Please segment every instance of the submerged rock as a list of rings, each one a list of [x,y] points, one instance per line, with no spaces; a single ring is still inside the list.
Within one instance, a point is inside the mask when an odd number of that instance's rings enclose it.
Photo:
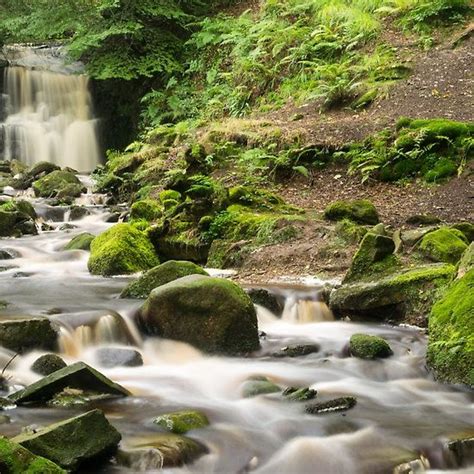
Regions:
[[[442,262],[456,264],[459,260],[464,252],[467,248],[467,239],[461,231],[444,227],[429,233],[423,237],[418,246],[419,251],[431,260],[438,262]]]
[[[98,362],[102,367],[109,368],[121,366],[128,367],[143,366],[143,359],[141,353],[134,349],[124,348],[104,347],[106,348],[99,348],[95,353]]]
[[[70,212],[69,219],[73,221],[75,220],[79,220],[86,216],[91,214],[89,210],[86,207],[82,206],[72,206],[70,210]]]
[[[278,316],[282,313],[283,309],[283,305],[276,295],[273,294],[269,291],[263,288],[252,288],[246,291],[253,303],[264,307],[274,314]]]
[[[28,386],[24,389],[10,395],[9,398],[19,405],[35,402],[46,402],[62,391],[67,387],[115,396],[126,396],[131,395],[126,389],[115,383],[94,369],[83,362],[77,362],[53,373]]]
[[[198,275],[191,275],[163,285],[153,290],[142,308],[139,320],[142,328],[146,333],[186,342],[206,352],[233,354],[246,353],[256,350],[260,347],[258,335],[257,319],[254,306],[246,293],[236,284],[227,280]]]
[[[72,238],[69,242],[64,248],[64,250],[82,250],[89,251],[91,244],[95,237],[94,235],[87,232],[79,234]]]
[[[160,451],[155,448],[135,448],[133,449],[119,449],[115,457],[117,464],[128,468],[133,472],[145,472],[163,469],[163,457]]]
[[[194,410],[184,410],[182,411],[165,414],[154,419],[153,422],[171,432],[179,434],[184,434],[191,430],[205,427],[209,425],[209,421],[204,413]]]
[[[134,448],[153,448],[158,450],[161,454],[163,461],[163,467],[176,467],[193,461],[203,454],[208,452],[207,448],[199,442],[185,436],[171,433],[159,434],[153,436],[138,443],[135,443]]]
[[[310,404],[308,404],[305,408],[306,413],[311,414],[322,414],[342,411],[346,411],[354,407],[357,401],[355,397],[343,397],[335,399],[329,401]]]
[[[324,212],[324,215],[326,219],[334,221],[339,221],[344,219],[348,219],[359,224],[376,225],[379,221],[379,219],[377,211],[374,205],[368,200],[357,200],[353,201],[337,201],[332,203],[327,206]]]
[[[453,282],[441,298],[433,307],[429,319],[429,336],[427,356],[427,362],[439,380],[452,383],[463,383],[470,386],[474,386],[474,283],[474,269],[471,269],[461,278]]]
[[[350,352],[352,356],[364,359],[370,359],[385,358],[394,354],[389,344],[381,337],[362,334],[355,334],[351,336],[350,343]]]
[[[121,223],[115,225],[101,234],[92,241],[91,246],[91,252],[88,263],[89,270],[92,274],[106,276],[135,273],[140,271],[147,270],[159,264],[159,260],[155,253],[153,246],[144,233],[138,230],[129,224]]]
[[[15,442],[4,437],[0,437],[0,473],[5,474],[66,474],[66,471],[51,461],[40,456],[34,454]]]
[[[53,351],[57,350],[58,344],[58,333],[54,324],[48,318],[32,317],[30,318],[12,319],[0,321],[0,345],[13,351],[21,353],[35,349],[51,350]]]
[[[62,358],[55,354],[44,354],[34,361],[31,367],[32,371],[41,375],[46,376],[51,374],[56,371],[61,369],[67,366],[67,365]]]
[[[244,382],[242,386],[241,393],[243,398],[249,398],[264,394],[276,393],[281,391],[281,387],[270,381],[267,377],[262,376],[258,376],[250,379]]]
[[[122,292],[120,296],[123,298],[147,298],[153,289],[170,282],[189,275],[203,275],[208,276],[208,273],[201,267],[191,262],[183,261],[170,260],[149,270],[136,280],[130,283]]]
[[[112,455],[121,440],[121,435],[108,421],[102,412],[96,409],[67,420],[49,426],[35,433],[19,435],[12,440],[34,453],[49,459],[64,468],[70,470],[75,470],[82,464],[97,458],[102,459],[108,455]]]
[[[305,356],[310,354],[319,352],[320,348],[320,344],[300,344],[296,345],[292,345],[284,347],[278,352],[273,353],[271,357],[298,357]]]
[[[474,436],[470,436],[452,440],[451,440],[446,444],[445,449],[447,450],[450,463],[452,465],[455,467],[466,467],[470,465],[474,464]]]

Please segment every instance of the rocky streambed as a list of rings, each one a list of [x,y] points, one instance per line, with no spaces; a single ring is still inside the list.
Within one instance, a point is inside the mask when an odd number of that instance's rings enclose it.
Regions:
[[[472,442],[472,393],[464,386],[448,386],[435,381],[426,367],[427,332],[419,327],[360,321],[360,313],[373,307],[357,307],[353,318],[336,320],[326,303],[341,312],[349,302],[377,301],[356,275],[367,261],[355,260],[346,285],[329,296],[328,283],[313,280],[310,285],[261,285],[264,290],[250,292],[257,313],[243,290],[233,283],[201,274],[189,264],[158,271],[163,284],[144,304],[146,284],[137,284],[137,275],[107,277],[91,274],[86,233],[97,235],[109,229],[120,216],[105,207],[101,195],[83,194],[73,204],[56,206],[46,198],[32,198],[27,190],[21,197],[32,203],[36,214],[30,218],[37,229],[20,237],[4,237],[0,242],[0,302],[1,363],[4,367],[0,424],[0,471],[26,472],[25,465],[13,464],[21,457],[33,472],[61,472],[61,468],[83,472],[151,472],[162,469],[166,472],[227,473],[367,473],[445,471],[469,472],[473,465]],[[382,237],[368,237],[361,251],[370,247],[378,262],[394,250]],[[398,297],[406,288],[406,280],[398,286],[387,280],[387,291],[378,297]],[[213,314],[225,314],[226,324],[203,318],[189,331],[193,316],[207,318],[212,308]],[[245,316],[245,322],[233,327],[233,311]],[[183,329],[176,328],[173,313],[188,321]],[[35,455],[51,459],[56,467]],[[436,279],[446,275],[435,269]],[[59,357],[39,357],[55,352]],[[87,187],[87,180],[81,177],[81,186]],[[72,249],[70,241],[80,235]]]

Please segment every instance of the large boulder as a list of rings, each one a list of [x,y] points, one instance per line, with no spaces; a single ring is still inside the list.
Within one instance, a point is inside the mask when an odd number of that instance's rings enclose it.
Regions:
[[[256,312],[251,300],[239,286],[232,282],[227,280],[198,275],[191,275],[174,281],[153,290],[142,308],[139,320],[141,326],[146,333],[183,341],[207,352],[232,354],[245,353],[257,350],[260,346],[259,342]]]
[[[86,190],[74,173],[64,170],[56,170],[39,179],[33,183],[33,189],[37,197],[42,197],[46,198],[55,197],[77,197]]]
[[[42,456],[69,470],[75,470],[82,464],[98,458],[102,459],[114,453],[121,439],[121,435],[108,421],[102,411],[96,409],[75,417],[49,426],[36,432],[21,434],[12,440],[36,454]]]
[[[130,283],[121,293],[121,298],[147,298],[153,289],[182,277],[196,274],[208,276],[208,273],[201,267],[191,262],[185,261],[170,260],[148,271],[136,280]]]
[[[13,351],[21,353],[35,349],[51,350],[54,351],[58,349],[58,333],[55,325],[48,318],[32,317],[28,318],[9,319],[0,321],[0,345]]]
[[[368,200],[355,200],[353,201],[335,201],[327,206],[324,212],[324,217],[329,220],[334,221],[340,221],[344,219],[348,219],[359,224],[376,225],[379,221],[379,219],[377,211],[374,205]]]
[[[474,387],[474,269],[470,269],[462,278],[455,281],[448,289],[440,300],[433,306],[429,320],[429,341],[427,355],[427,362],[439,380],[452,383],[463,383]]]
[[[370,278],[374,274],[378,274],[383,273],[387,270],[392,268],[395,264],[395,258],[393,254],[395,250],[395,244],[392,238],[385,235],[369,232],[364,236],[356,253],[353,258],[350,269],[344,279],[344,283],[357,280]]]
[[[37,402],[44,402],[50,400],[56,395],[61,392],[66,388],[72,388],[104,394],[108,394],[112,396],[126,396],[131,395],[126,389],[110,380],[99,372],[83,362],[77,362],[54,372],[23,389],[10,395],[9,398],[18,405]]]
[[[123,223],[115,225],[95,238],[91,244],[91,252],[88,263],[89,271],[93,274],[107,276],[122,274],[130,274],[149,269],[159,264],[159,261],[153,246],[145,234],[129,224]]]
[[[7,237],[11,236],[15,237],[19,237],[24,234],[28,234],[37,235],[37,230],[35,220],[37,216],[33,207],[29,202],[21,200],[12,200],[0,205],[0,237]]]
[[[423,237],[418,246],[421,253],[431,260],[437,262],[442,262],[454,264],[457,263],[468,246],[466,237],[461,231],[444,227],[427,234]]]
[[[0,473],[5,474],[66,474],[66,471],[51,461],[40,456],[37,456],[20,445],[4,437],[0,437]]]
[[[395,316],[402,317],[406,315],[410,317],[410,321],[416,322],[420,324],[424,324],[424,316],[430,309],[439,288],[448,283],[454,275],[456,269],[450,264],[430,264],[411,269],[405,269],[374,280],[362,281],[346,284],[331,292],[330,299],[330,307],[337,315],[342,316],[346,314],[375,317],[382,319]],[[418,316],[421,320],[417,321]]]

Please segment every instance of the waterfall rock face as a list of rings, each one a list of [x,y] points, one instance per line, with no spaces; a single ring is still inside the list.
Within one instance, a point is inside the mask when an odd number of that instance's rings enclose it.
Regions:
[[[89,78],[82,73],[83,67],[80,63],[69,63],[61,47],[41,47],[9,46],[4,48],[0,61],[9,65],[3,69],[2,105],[0,115],[0,159],[10,160],[17,159],[29,165],[42,161],[52,162],[62,167],[68,166],[79,171],[91,171],[99,163],[99,150],[97,134],[97,121],[93,117],[91,95],[89,91]]]

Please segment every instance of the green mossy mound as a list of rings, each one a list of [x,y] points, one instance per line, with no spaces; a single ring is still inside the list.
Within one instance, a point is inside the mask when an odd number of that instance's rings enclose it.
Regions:
[[[205,427],[209,425],[209,421],[205,414],[201,412],[193,410],[185,410],[162,415],[154,419],[153,422],[171,432],[178,434],[184,434],[191,430]]]
[[[16,212],[24,214],[34,220],[38,218],[35,210],[33,206],[30,202],[23,200],[10,200],[0,206],[1,209],[8,212]]]
[[[115,451],[121,439],[120,433],[110,424],[101,411],[96,409],[67,420],[49,426],[34,433],[22,434],[14,438],[14,441],[36,454],[44,457],[53,461],[62,467],[69,470],[75,470],[82,464],[99,458],[104,459]]]
[[[467,239],[461,231],[444,227],[429,233],[423,237],[418,246],[419,251],[425,256],[431,260],[437,262],[442,262],[456,264],[459,260],[464,252],[467,248]]]
[[[395,250],[395,243],[390,237],[380,234],[369,232],[364,236],[356,253],[353,258],[350,269],[344,279],[344,283],[359,280],[369,279],[374,277],[374,275],[387,273],[397,267],[397,262],[396,258],[393,254]]]
[[[71,198],[80,196],[81,193],[85,191],[84,187],[76,176],[72,172],[61,170],[56,170],[39,179],[33,183],[33,189],[37,197],[45,197],[43,198],[57,197],[64,198],[71,197]]]
[[[439,380],[451,383],[462,383],[474,387],[474,269],[467,272],[464,276],[453,283],[439,301],[433,306],[429,320],[429,339],[427,355],[427,362]]]
[[[91,252],[88,263],[89,270],[92,274],[106,276],[135,273],[141,271],[150,269],[159,264],[159,260],[155,253],[153,246],[145,234],[128,224],[121,223],[115,225],[94,239],[91,244]]]
[[[82,250],[89,251],[91,246],[92,241],[95,239],[95,235],[85,232],[78,235],[71,239],[69,243],[64,247],[64,250]]]
[[[45,376],[49,375],[67,366],[63,359],[56,354],[44,354],[34,361],[31,367],[31,370],[36,373]]]
[[[474,240],[474,224],[473,224],[469,222],[460,222],[451,226],[452,229],[456,229],[462,232],[466,238],[469,243],[473,242]]]
[[[136,202],[131,206],[130,215],[131,220],[137,220],[142,219],[148,222],[152,222],[158,220],[162,215],[162,207],[158,202],[151,199],[140,200]]]
[[[170,260],[148,271],[137,280],[130,283],[121,293],[121,298],[147,298],[153,289],[182,277],[195,274],[204,275],[208,276],[208,273],[201,267],[191,262]]]
[[[327,220],[336,221],[340,221],[344,219],[348,219],[356,223],[361,224],[374,225],[378,223],[379,219],[377,211],[374,205],[369,200],[356,200],[354,201],[337,201],[332,203],[327,206],[324,212],[324,216]]]
[[[162,337],[186,342],[206,352],[215,353],[237,354],[251,352],[260,348],[258,334],[257,319],[253,303],[243,289],[231,281],[199,275],[191,275],[158,287],[153,290],[142,308],[139,320],[142,328],[146,333],[158,335]]]
[[[51,461],[40,456],[35,455],[20,445],[6,438],[0,437],[0,472],[3,474],[66,474],[66,471]]]
[[[389,344],[381,337],[362,334],[355,334],[351,336],[349,349],[352,356],[364,359],[370,359],[385,358],[391,356],[393,352]]]
[[[28,234],[37,235],[37,229],[34,221],[38,217],[33,207],[29,202],[22,200],[11,200],[0,204],[0,237],[20,237],[24,234]]]

